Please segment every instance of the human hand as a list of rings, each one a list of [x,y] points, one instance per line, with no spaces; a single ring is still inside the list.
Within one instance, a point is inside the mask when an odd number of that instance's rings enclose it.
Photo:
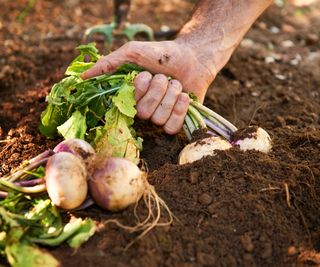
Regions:
[[[163,127],[164,131],[169,134],[174,134],[180,131],[183,124],[185,116],[188,110],[189,102],[189,96],[185,93],[182,92],[182,85],[179,81],[174,79],[169,81],[165,75],[161,74],[157,74],[153,76],[150,72],[145,71],[138,74],[134,82],[135,88],[135,95],[137,102],[137,116],[142,119],[150,119],[155,124]]]
[[[137,116],[142,119],[151,119],[152,122],[163,127],[168,134],[175,134],[181,129],[189,104],[189,97],[185,92],[193,92],[199,99],[202,102],[208,87],[213,80],[216,73],[201,63],[196,54],[191,48],[178,41],[148,42],[141,42],[133,41],[127,43],[115,51],[106,56],[102,57],[92,68],[82,74],[82,78],[85,79],[105,73],[112,73],[121,65],[125,63],[134,63],[148,70],[138,74],[134,82],[136,88],[135,95],[137,102]],[[175,79],[168,81],[166,75]],[[151,73],[155,74],[153,77]]]

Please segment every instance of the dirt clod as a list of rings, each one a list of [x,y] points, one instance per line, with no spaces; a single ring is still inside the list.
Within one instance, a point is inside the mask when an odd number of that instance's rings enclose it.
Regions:
[[[198,179],[199,175],[197,171],[191,171],[190,175],[188,179],[188,181],[192,184],[196,184],[198,183]]]
[[[245,250],[245,251],[250,252],[252,252],[254,250],[254,246],[251,238],[249,234],[245,234],[241,236],[241,242]]]
[[[205,193],[204,193],[200,195],[198,199],[201,204],[204,205],[208,205],[212,202],[212,198],[209,194]]]

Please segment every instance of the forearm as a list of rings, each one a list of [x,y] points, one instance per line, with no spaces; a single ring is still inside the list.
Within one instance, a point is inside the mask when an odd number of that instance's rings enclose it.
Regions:
[[[260,14],[271,4],[272,0],[200,0],[196,6],[193,14],[191,18],[180,31],[176,41],[184,43],[192,49],[197,55],[200,62],[213,73],[216,73],[225,65],[245,34]]]

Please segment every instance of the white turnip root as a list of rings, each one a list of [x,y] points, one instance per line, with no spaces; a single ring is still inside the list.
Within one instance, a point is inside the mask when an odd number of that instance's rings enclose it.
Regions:
[[[79,157],[88,165],[91,163],[95,155],[95,151],[91,145],[87,142],[81,139],[73,138],[62,141],[52,150],[56,153],[63,152],[68,152],[74,154],[74,155]]]
[[[153,186],[148,183],[147,178],[147,173],[142,171],[132,162],[123,158],[105,158],[97,160],[97,161],[89,179],[89,189],[91,196],[97,205],[104,209],[112,211],[119,211],[127,207],[132,204],[136,205],[134,210],[138,223],[134,226],[126,226],[122,224],[117,220],[109,220],[108,222],[116,223],[119,226],[132,232],[139,231],[143,232],[137,237],[140,238],[156,226],[162,226],[171,224],[173,219],[173,215],[165,203],[157,194]],[[148,210],[148,216],[141,222],[136,213],[136,209],[140,198],[143,198],[145,204]],[[164,223],[159,223],[162,207],[169,213],[169,221]],[[132,244],[131,242],[128,246]]]
[[[86,198],[88,190],[87,179],[87,170],[84,162],[78,157],[68,152],[59,152],[49,158],[48,162],[47,162],[45,178],[47,191],[50,198],[53,204],[61,208],[69,210],[79,207]]]
[[[227,150],[231,148],[232,146],[228,141],[221,138],[222,137],[215,136],[211,136],[213,137],[208,137],[192,143],[185,146],[179,155],[179,163],[180,165],[193,162],[199,160],[204,157],[207,156],[213,156],[217,150]]]
[[[137,202],[143,194],[147,186],[146,173],[141,171],[135,164],[123,158],[109,158],[97,167],[95,166],[89,181],[89,187],[90,193],[96,204],[105,209],[112,211],[118,211],[124,209],[130,205]]]
[[[192,162],[200,159],[204,156],[213,155],[215,150],[225,150],[231,148],[231,146],[238,147],[243,151],[250,150],[256,150],[267,154],[272,149],[271,139],[268,133],[260,127],[252,126],[239,130],[234,125],[218,114],[196,101],[192,100],[190,103],[187,115],[185,117],[183,128],[189,140],[191,140],[196,130],[207,130],[212,131],[212,134],[219,135],[220,137],[207,138],[188,145],[181,151],[179,158],[179,164],[191,163]]]
[[[236,133],[234,140],[232,143],[235,146],[239,146],[240,150],[246,151],[249,150],[256,150],[264,153],[268,153],[272,149],[271,138],[267,132],[262,128],[260,127],[256,127],[252,126],[247,128],[243,130],[239,130],[240,134],[240,138],[238,133]]]

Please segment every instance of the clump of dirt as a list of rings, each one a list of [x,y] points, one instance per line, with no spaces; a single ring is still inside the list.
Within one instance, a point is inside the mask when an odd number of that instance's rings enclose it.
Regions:
[[[256,126],[250,126],[252,127],[248,127],[239,129],[232,135],[231,140],[232,141],[242,140],[246,138],[250,138],[255,137],[256,139],[256,136],[254,135],[257,131],[258,127]]]
[[[185,135],[168,136],[159,128],[148,122],[137,122],[135,126],[139,135],[144,138],[144,149],[141,155],[148,164],[150,181],[178,219],[170,226],[156,228],[125,252],[123,248],[137,236],[106,222],[110,219],[117,219],[125,224],[134,224],[135,218],[132,207],[120,213],[109,213],[95,206],[71,214],[84,217],[92,217],[98,225],[98,233],[75,252],[66,245],[49,250],[61,261],[63,266],[104,266],[107,262],[109,266],[312,266],[319,266],[320,236],[319,209],[320,205],[320,118],[320,81],[316,66],[319,45],[320,21],[316,15],[320,6],[311,7],[309,11],[299,10],[300,17],[296,17],[297,10],[289,6],[281,8],[273,6],[258,20],[228,64],[217,77],[213,86],[209,88],[205,104],[241,128],[250,125],[258,125],[266,129],[272,137],[273,151],[267,155],[254,151],[243,152],[236,148],[219,152],[213,157],[208,157],[191,164],[177,165],[178,154],[188,142]],[[65,67],[74,54],[74,49],[81,41],[81,33],[92,24],[106,22],[104,1],[36,1],[35,7],[22,25],[15,20],[17,15],[27,2],[20,0],[2,5],[3,12],[0,29],[0,38],[5,44],[1,57],[0,84],[3,94],[0,100],[0,175],[4,175],[22,162],[57,144],[60,140],[48,140],[41,136],[38,129],[40,113],[45,107],[45,97],[54,82],[62,78]],[[166,23],[173,28],[179,28],[193,6],[189,1],[161,1],[134,3],[133,18],[148,18],[147,22],[156,29]],[[308,20],[314,27],[305,27],[301,18]],[[157,10],[157,18],[150,16],[152,9]],[[142,215],[146,213],[142,205],[137,210]],[[85,13],[87,21],[82,18]]]
[[[190,143],[200,141],[205,138],[210,137],[214,136],[213,135],[213,133],[209,133],[211,132],[207,130],[209,129],[199,129],[195,131],[192,134],[192,138],[190,142]]]

